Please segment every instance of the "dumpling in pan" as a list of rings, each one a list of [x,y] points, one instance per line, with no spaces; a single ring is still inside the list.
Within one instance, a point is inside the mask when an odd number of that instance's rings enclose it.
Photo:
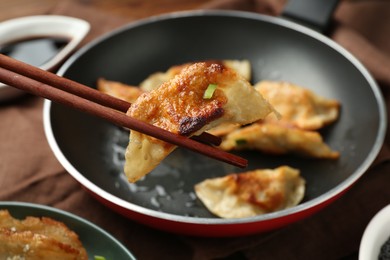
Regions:
[[[99,78],[97,82],[97,89],[100,91],[104,93],[125,101],[132,103],[144,92],[138,87],[129,85],[119,82],[107,80],[103,78]]]
[[[205,180],[195,186],[196,195],[200,199],[210,212],[222,218],[239,218],[250,217],[262,214],[273,212],[295,206],[303,199],[305,191],[305,181],[300,175],[299,170],[286,166],[282,166],[275,169],[267,169],[257,170],[236,174],[232,174],[222,177]]]
[[[170,67],[167,71],[163,72],[155,72],[151,74],[145,79],[139,85],[142,90],[146,92],[149,92],[157,88],[162,84],[167,81],[173,78],[173,77],[181,72],[181,70],[188,66],[190,64],[183,64],[181,65],[177,65]]]
[[[254,86],[270,103],[281,115],[280,119],[275,118],[275,115],[271,115],[265,120],[272,121],[278,121],[287,124],[291,124],[303,129],[312,130],[316,130],[335,121],[338,118],[340,105],[338,101],[321,97],[309,90],[291,83],[283,82],[261,81]]]
[[[232,132],[226,136],[220,146],[224,150],[228,151],[233,150],[247,150],[245,149],[258,150],[266,153],[275,154],[282,154],[293,153],[315,158],[337,159],[339,156],[339,152],[334,151],[324,142],[322,137],[318,132],[305,130],[292,127],[287,127],[277,123],[256,123],[242,128],[241,128]]]
[[[150,91],[158,87],[163,83],[173,78],[173,77],[181,72],[181,70],[190,65],[192,63],[184,63],[186,64],[176,65],[171,67],[165,72],[156,72],[147,77],[145,80],[140,83],[140,88],[144,91]],[[235,70],[239,74],[249,81],[251,77],[251,66],[249,60],[222,60],[220,63],[227,67]]]
[[[198,135],[207,130],[222,123],[228,122],[240,124],[247,124],[263,118],[271,112],[272,108],[266,100],[252,87],[248,81],[239,75],[233,70],[226,67],[222,63],[200,62],[191,65],[183,69],[181,73],[151,92],[142,94],[133,104],[128,111],[127,115],[149,123],[179,135],[187,136]],[[155,168],[168,154],[174,150],[175,146],[135,131],[131,131],[129,144],[126,151],[125,174],[130,182],[134,182]]]
[[[219,125],[207,131],[209,133],[215,136],[223,137],[224,136],[228,134],[241,127],[239,124],[229,123],[225,123],[220,125]]]

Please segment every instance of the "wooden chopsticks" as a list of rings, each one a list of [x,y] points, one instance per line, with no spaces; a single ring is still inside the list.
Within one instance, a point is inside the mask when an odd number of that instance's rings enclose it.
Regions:
[[[1,54],[0,59],[0,67],[7,69],[14,72],[19,73],[27,77],[73,94],[80,97],[90,100],[107,107],[126,113],[131,104],[125,101],[103,93],[95,89],[86,86],[74,81],[65,78],[38,68]],[[198,136],[194,136],[191,138],[207,144],[220,145],[221,139],[206,132],[205,132]]]
[[[128,116],[123,113],[127,111],[131,104],[100,92],[94,89],[76,82],[27,64],[4,55],[0,54],[0,81],[6,84],[45,98],[64,105],[72,107],[102,118],[115,124],[121,126],[140,132],[175,145],[183,147],[221,161],[243,168],[247,166],[247,160],[241,157],[226,152],[203,143],[218,143],[220,140],[216,137],[206,133],[197,137],[203,142],[199,142],[186,137],[175,134],[155,126]]]

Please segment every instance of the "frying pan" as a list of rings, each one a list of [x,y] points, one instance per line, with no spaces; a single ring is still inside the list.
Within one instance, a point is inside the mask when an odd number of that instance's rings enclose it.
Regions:
[[[240,219],[223,219],[213,216],[195,196],[193,185],[205,179],[243,170],[180,148],[175,151],[144,179],[134,184],[129,184],[123,174],[124,150],[128,142],[128,132],[103,120],[46,100],[44,108],[44,125],[48,141],[55,155],[68,172],[88,190],[97,199],[112,209],[134,220],[162,230],[190,235],[222,237],[246,235],[279,228],[313,214],[339,197],[364,173],[379,152],[384,139],[386,124],[385,107],[380,91],[375,82],[364,67],[347,51],[326,37],[310,29],[283,19],[239,11],[195,11],[175,13],[154,17],[131,24],[108,34],[84,47],[69,59],[58,73],[94,88],[99,77],[136,85],[149,75],[157,71],[164,71],[173,65],[192,61],[214,59],[249,59],[253,67],[252,76],[253,83],[263,80],[284,80],[304,86],[323,96],[340,100],[342,107],[339,120],[321,131],[326,142],[334,149],[341,152],[340,160],[324,160],[306,159],[294,156],[272,156],[253,151],[236,153],[250,160],[247,170],[258,168],[273,168],[282,165],[289,165],[299,169],[306,180],[306,194],[302,203],[295,207],[273,213]]]

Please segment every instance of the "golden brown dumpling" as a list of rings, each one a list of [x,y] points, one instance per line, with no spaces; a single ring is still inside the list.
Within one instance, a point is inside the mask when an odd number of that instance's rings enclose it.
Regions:
[[[158,88],[148,93],[142,94],[133,104],[128,111],[127,115],[152,124],[156,126],[177,134],[187,136],[197,135],[222,123],[231,122],[229,123],[245,124],[256,121],[265,117],[272,111],[272,107],[265,100],[247,81],[233,70],[226,67],[222,63],[200,62],[188,66],[172,79],[164,83]],[[130,182],[134,182],[155,168],[168,154],[174,150],[175,146],[145,135],[135,131],[131,131],[129,144],[126,151],[125,174]],[[217,86],[211,98],[203,97],[210,85]]]
[[[316,130],[335,121],[338,118],[340,105],[338,101],[321,97],[315,94],[311,91],[302,87],[286,82],[261,81],[254,86],[271,104],[280,114],[282,118],[278,119],[272,114],[265,119],[269,121],[278,121],[287,124],[291,124],[303,129],[312,130]]]
[[[125,101],[132,103],[144,92],[138,87],[129,85],[114,81],[110,81],[102,78],[99,78],[97,82],[97,89],[102,92],[104,93]]]
[[[28,259],[35,260],[64,259],[85,260],[89,259],[86,252],[76,233],[70,230],[61,222],[45,217],[40,218],[34,217],[28,217],[23,220],[19,220],[12,217],[7,210],[0,210],[0,259]]]
[[[162,84],[167,81],[173,78],[173,77],[181,72],[181,70],[188,66],[190,64],[183,64],[181,65],[176,65],[171,67],[165,72],[157,72],[153,73],[150,75],[140,83],[140,87],[143,91],[148,92],[149,92],[157,88]]]
[[[241,127],[239,124],[229,123],[225,123],[220,125],[219,125],[207,131],[209,133],[215,136],[217,136],[221,137],[226,135]]]
[[[251,79],[252,72],[251,69],[251,64],[249,60],[223,60],[222,62],[225,66],[234,70],[248,81],[252,80]]]
[[[323,140],[320,134],[314,131],[303,130],[298,128],[284,126],[277,123],[257,123],[239,129],[232,132],[226,136],[220,146],[224,150],[228,151],[233,150],[246,150],[244,149],[258,150],[266,153],[275,154],[280,154],[293,153],[316,158],[338,159],[339,153],[331,149]]]
[[[176,65],[171,67],[165,72],[156,72],[147,77],[145,80],[140,83],[140,87],[143,91],[148,92],[158,87],[165,82],[173,78],[173,77],[181,72],[181,70],[193,63],[184,63],[186,64]],[[225,66],[229,68],[233,69],[239,74],[249,81],[251,77],[251,66],[249,60],[222,60],[221,63]]]
[[[300,175],[299,170],[286,166],[282,166],[275,169],[267,169],[257,170],[236,174],[232,174],[222,177],[205,180],[195,186],[196,195],[200,199],[210,212],[222,218],[238,218],[251,217],[262,214],[273,212],[295,206],[303,199],[305,191],[305,181]]]

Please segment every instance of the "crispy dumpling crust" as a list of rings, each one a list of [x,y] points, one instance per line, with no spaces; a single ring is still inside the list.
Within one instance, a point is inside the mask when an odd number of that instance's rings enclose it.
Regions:
[[[210,122],[222,116],[225,112],[223,107],[227,102],[227,98],[220,89],[225,87],[221,82],[215,91],[212,99],[203,99],[203,95],[209,84],[214,84],[220,81],[219,77],[224,71],[224,67],[216,63],[212,68],[194,65],[186,68],[183,73],[171,80],[161,85],[158,90],[141,95],[128,111],[128,115],[144,121],[150,122],[154,125],[178,134],[187,136],[197,131]]]
[[[156,72],[152,74],[140,83],[140,87],[143,91],[148,92],[158,87],[165,82],[171,79],[178,74],[185,68],[194,63],[187,63],[183,64],[177,65],[171,67],[165,72]],[[249,81],[251,77],[251,66],[249,60],[223,60],[219,61],[208,61],[206,62],[220,63],[227,67],[232,69]]]
[[[208,179],[203,181],[195,186],[195,192],[198,197],[208,209],[212,213],[223,218],[239,218],[250,217],[280,210],[295,206],[303,199],[305,191],[305,181],[300,175],[299,170],[286,166],[282,166],[275,169],[269,169],[255,170],[237,174],[231,174],[223,177]]]
[[[271,154],[282,154],[293,153],[315,158],[334,159],[339,158],[339,152],[333,150],[324,142],[322,137],[318,132],[299,129],[300,128],[287,127],[277,123],[257,123],[236,130],[226,136],[220,146],[223,149],[227,151],[234,150],[242,150],[246,149],[253,150],[257,150]]]
[[[148,92],[149,92],[157,88],[165,82],[171,79],[178,74],[186,67],[191,63],[185,63],[187,64],[176,65],[171,67],[165,72],[156,72],[150,75],[140,83],[140,87],[143,91]]]
[[[271,112],[272,108],[266,100],[242,77],[233,70],[226,67],[222,63],[200,62],[186,67],[172,79],[164,83],[158,88],[150,92],[142,94],[133,104],[128,111],[127,115],[152,124],[156,126],[180,135],[190,136],[197,135],[222,123],[228,123],[247,124],[263,118]],[[130,141],[126,153],[125,173],[130,182],[134,182],[149,172],[176,147],[160,140],[132,131],[130,135]],[[216,84],[217,87],[209,100],[202,97],[210,84]]]
[[[88,258],[86,251],[83,247],[76,233],[70,230],[61,222],[45,217],[40,218],[34,217],[28,217],[23,220],[19,220],[12,217],[7,210],[0,210],[0,259],[19,259],[29,259],[33,260],[50,259],[62,259],[87,260]]]
[[[255,85],[256,90],[260,92],[272,105],[280,114],[282,118],[278,119],[272,114],[265,119],[274,122],[281,122],[285,124],[290,124],[297,127],[308,130],[317,130],[337,120],[339,115],[340,103],[336,100],[324,98],[317,95],[313,92],[300,86],[288,82],[266,81],[261,81]]]

